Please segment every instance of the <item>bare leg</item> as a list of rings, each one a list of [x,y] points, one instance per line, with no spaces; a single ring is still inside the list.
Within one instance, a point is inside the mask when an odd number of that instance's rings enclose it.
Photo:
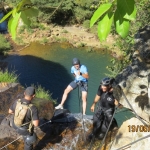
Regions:
[[[63,105],[66,100],[68,95],[73,89],[69,84],[65,90],[64,89],[64,94],[63,94],[61,103],[59,104]]]
[[[82,98],[83,104],[82,102],[83,111],[83,115],[85,115],[86,111],[87,99],[87,92],[86,91],[82,91]]]

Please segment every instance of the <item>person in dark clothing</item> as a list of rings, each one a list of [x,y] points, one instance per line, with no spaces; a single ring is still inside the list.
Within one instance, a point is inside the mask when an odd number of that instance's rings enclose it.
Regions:
[[[36,128],[39,124],[38,110],[37,109],[31,102],[32,100],[35,96],[35,91],[34,87],[27,87],[24,93],[24,97],[23,99],[19,99],[14,102],[10,107],[8,112],[11,114],[14,114],[13,124],[12,122],[13,127],[19,134],[23,136],[24,144],[24,150],[32,150],[33,148],[33,144],[36,140],[36,134],[34,132],[34,125]]]
[[[99,87],[93,103],[91,107],[91,111],[94,112],[96,103],[98,103],[97,106],[97,108],[93,116],[93,130],[92,135],[91,133],[89,137],[90,139],[94,136],[93,135],[97,138],[102,139],[104,136],[106,132],[111,120],[116,106],[118,106],[118,101],[114,98],[113,93],[113,89],[111,85],[112,85],[112,79],[111,79],[107,77],[103,79],[102,80]],[[115,119],[113,119],[112,123],[111,128],[113,128],[117,126],[117,123]]]

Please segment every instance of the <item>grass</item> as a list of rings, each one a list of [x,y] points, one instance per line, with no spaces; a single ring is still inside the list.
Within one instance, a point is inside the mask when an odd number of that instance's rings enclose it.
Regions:
[[[7,69],[3,72],[4,71],[0,70],[0,83],[3,82],[10,83],[14,83],[18,82],[18,77],[15,73],[15,71],[11,72],[7,71],[9,70]]]
[[[41,85],[36,86],[32,85],[33,86],[35,87],[36,93],[36,97],[39,98],[49,100],[53,102],[55,105],[56,103],[56,99],[55,101],[52,97],[52,94],[47,90],[46,90],[42,87],[41,86]]]
[[[5,35],[0,34],[0,52],[2,53],[3,52],[11,49],[11,45],[10,44],[6,39],[4,36]]]

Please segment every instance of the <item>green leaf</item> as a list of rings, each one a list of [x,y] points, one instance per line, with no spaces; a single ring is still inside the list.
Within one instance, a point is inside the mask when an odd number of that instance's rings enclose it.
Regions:
[[[23,11],[24,12],[26,16],[31,18],[32,17],[37,17],[39,12],[38,9],[34,8],[29,8]]]
[[[17,9],[18,10],[22,9],[25,5],[29,5],[32,4],[30,0],[23,0],[18,4]]]
[[[17,12],[17,8],[14,8],[12,14],[13,18],[15,16]]]
[[[25,25],[30,26],[31,22],[27,17],[24,11],[22,11],[21,14],[21,16],[20,16],[24,24],[27,24]]]
[[[4,16],[0,21],[1,24],[4,20],[5,20],[12,14],[13,10],[11,11]]]
[[[106,40],[107,37],[110,32],[112,23],[113,22],[114,14],[111,12],[108,13],[99,21],[98,26],[98,34],[100,41],[102,41]]]
[[[14,17],[10,17],[9,21],[8,22],[8,29],[11,34],[11,26],[13,18]]]
[[[123,18],[123,17],[117,9],[114,16],[114,21],[116,30],[119,35],[123,38],[124,38],[128,35],[129,31],[129,27],[130,25],[129,21]]]
[[[94,13],[90,21],[90,27],[92,27],[99,18],[106,12],[111,8],[112,4],[111,3],[108,3],[104,4],[100,5],[100,6]]]
[[[15,41],[17,29],[18,22],[21,14],[21,11],[20,13],[16,13],[16,15],[15,16],[11,18],[9,25],[9,30],[11,34],[13,40],[14,39]]]
[[[136,12],[137,10],[136,9],[134,0],[117,0],[117,9],[125,19],[132,20],[134,20],[136,17]]]
[[[130,15],[126,14],[124,17],[124,18],[132,21],[133,20],[135,20],[137,11],[136,7],[134,5],[134,10],[132,14]]]

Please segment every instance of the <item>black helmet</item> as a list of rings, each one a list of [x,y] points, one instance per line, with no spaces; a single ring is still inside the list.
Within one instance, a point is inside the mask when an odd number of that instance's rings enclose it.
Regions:
[[[108,77],[106,77],[102,79],[100,83],[100,85],[107,86],[111,85],[113,81],[114,80]]]
[[[25,142],[28,144],[32,144],[36,142],[37,138],[36,134],[34,132],[33,135],[30,135],[26,136],[26,138]]]
[[[72,65],[78,65],[79,64],[80,66],[80,60],[77,58],[73,58],[72,63]]]

